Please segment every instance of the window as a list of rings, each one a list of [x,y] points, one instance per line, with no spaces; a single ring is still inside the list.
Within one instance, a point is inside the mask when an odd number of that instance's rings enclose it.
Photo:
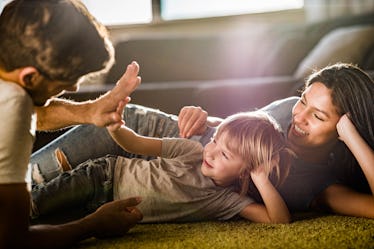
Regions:
[[[161,9],[160,15],[162,20],[172,20],[211,17],[218,16],[237,15],[241,14],[267,12],[288,9],[302,8],[304,4],[304,0],[159,0],[153,2],[156,3],[160,2],[160,8],[154,8],[158,13]],[[152,0],[82,0],[92,14],[101,22],[105,25],[114,25],[137,24],[148,23],[152,22],[152,5]],[[12,0],[0,0],[0,11],[6,4]],[[154,18],[158,19],[158,15]]]
[[[0,12],[1,12],[3,8],[4,8],[6,4],[12,1],[13,0],[0,0]]]
[[[265,12],[289,9],[303,8],[303,0],[161,0],[161,13],[162,19],[167,20],[198,18],[218,16],[237,15],[241,14]]]
[[[88,9],[99,21],[105,25],[115,25],[149,23],[152,21],[152,0],[135,0],[137,1],[129,0],[82,0]],[[0,0],[0,13],[5,5],[13,0]]]
[[[101,22],[105,25],[131,24],[146,23],[150,23],[152,20],[152,9],[151,0],[135,0],[137,1],[129,0],[82,0],[90,12]]]

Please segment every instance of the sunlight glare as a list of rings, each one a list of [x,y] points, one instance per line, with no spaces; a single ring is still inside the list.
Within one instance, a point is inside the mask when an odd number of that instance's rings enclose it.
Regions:
[[[228,0],[187,0],[189,1],[181,0],[162,0],[161,3],[162,15],[163,19],[167,20],[191,18],[197,18],[219,16],[234,15],[250,13],[257,13],[282,10],[287,9],[303,8],[303,0],[234,0],[236,1]]]

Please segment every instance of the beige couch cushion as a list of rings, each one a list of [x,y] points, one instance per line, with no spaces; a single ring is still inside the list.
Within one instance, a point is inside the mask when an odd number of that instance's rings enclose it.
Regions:
[[[358,64],[362,62],[366,52],[374,45],[374,25],[361,25],[359,26],[353,26],[341,28],[332,31],[322,38],[312,51],[301,61],[295,73],[295,77],[299,79],[305,78],[315,69],[319,69],[332,64],[339,62]]]

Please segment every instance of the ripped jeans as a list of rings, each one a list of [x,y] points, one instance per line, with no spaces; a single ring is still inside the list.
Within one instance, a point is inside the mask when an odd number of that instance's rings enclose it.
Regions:
[[[72,168],[88,160],[105,156],[109,154],[114,155],[118,155],[128,157],[136,156],[128,153],[115,143],[105,128],[97,127],[93,125],[80,125],[71,129],[64,134],[42,148],[32,154],[30,161],[31,165],[35,165],[43,178],[45,183],[56,177],[61,173],[61,169],[55,155],[55,150],[60,149],[66,156]],[[123,117],[127,126],[139,134],[154,137],[178,137],[179,135],[177,116],[165,113],[158,110],[138,105],[128,104],[124,110]],[[214,134],[215,129],[211,128],[202,136],[194,136],[191,139],[200,141],[204,146]]]
[[[62,212],[78,211],[85,215],[94,211],[100,206],[105,203],[113,200],[113,186],[114,172],[117,156],[107,156],[92,160],[88,160],[70,171],[63,172],[57,177],[48,182],[33,186],[31,193],[32,198],[31,217],[34,219],[51,215],[56,215]]]

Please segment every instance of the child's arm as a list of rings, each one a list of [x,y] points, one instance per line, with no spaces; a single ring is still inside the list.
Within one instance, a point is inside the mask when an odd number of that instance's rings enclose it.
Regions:
[[[259,167],[256,171],[251,173],[251,176],[253,181],[260,193],[265,204],[254,203],[249,205],[243,209],[240,213],[242,217],[255,222],[268,223],[289,223],[291,219],[291,216],[285,203],[283,199],[270,181],[268,177],[263,170],[263,167]]]
[[[161,156],[161,150],[162,144],[161,139],[158,138],[142,136],[136,133],[132,130],[124,125],[122,125],[118,130],[112,131],[108,129],[108,131],[116,143],[120,146],[125,150],[131,153],[144,155],[155,156]]]

